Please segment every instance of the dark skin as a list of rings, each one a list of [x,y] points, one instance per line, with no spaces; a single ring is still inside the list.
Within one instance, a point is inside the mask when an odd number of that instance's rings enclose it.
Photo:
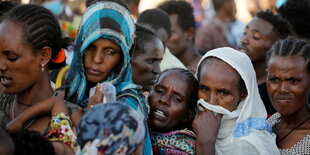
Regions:
[[[170,17],[172,28],[172,34],[167,44],[167,46],[171,51],[171,53],[175,55],[192,73],[196,73],[196,67],[201,57],[201,56],[198,52],[198,50],[194,47],[194,43],[193,40],[195,36],[195,28],[190,28],[186,30],[182,30],[180,26],[176,23],[179,19],[178,15],[174,14],[171,14]]]
[[[307,95],[310,89],[310,74],[307,70],[305,66],[305,59],[301,56],[289,56],[287,57],[273,56],[269,59],[267,72],[268,70],[267,86],[269,95],[272,103],[274,107],[281,115],[281,119],[279,123],[274,127],[274,131],[277,136],[277,146],[282,149],[290,148],[310,133],[310,120],[306,120],[310,117],[310,110],[307,103]],[[300,124],[303,124],[298,127],[296,127]],[[292,132],[288,134],[291,130]],[[303,123],[301,122],[306,121]]]
[[[67,110],[62,100],[54,100],[53,93],[50,83],[49,73],[47,67],[48,62],[51,60],[52,52],[50,47],[46,46],[34,53],[31,45],[24,40],[23,41],[24,35],[22,27],[19,24],[12,21],[5,21],[0,24],[0,33],[1,31],[0,39],[2,43],[0,47],[0,55],[1,59],[0,63],[1,77],[1,83],[5,88],[5,93],[12,94],[16,94],[16,98],[11,108],[11,121],[8,125],[7,130],[13,130],[25,127],[27,122],[27,128],[35,130],[41,133],[43,133],[48,126],[48,124],[54,114],[53,112],[59,112],[67,113]],[[59,154],[73,154],[73,151],[63,143],[56,142],[57,148],[61,148],[62,152],[56,152]],[[56,111],[53,106],[48,106],[43,110],[35,110],[41,103],[60,104]],[[28,122],[32,122],[29,125]]]
[[[220,106],[230,111],[234,111],[237,107],[239,102],[245,98],[247,94],[245,89],[240,90],[240,75],[230,66],[226,63],[220,60],[210,58],[205,60],[201,65],[199,78],[199,83],[198,98],[203,99],[210,104]],[[207,154],[210,155],[215,154],[215,144],[220,127],[222,115],[218,114],[215,116],[213,112],[205,108],[204,107],[204,111],[200,112],[193,122],[192,126],[197,136],[196,143],[196,155],[203,155]]]
[[[154,87],[150,92],[148,99],[150,106],[150,110],[149,123],[152,131],[161,132],[167,132],[175,130],[178,130],[186,128],[188,124],[192,121],[194,110],[189,107],[189,104],[194,104],[191,101],[191,97],[193,93],[193,90],[190,85],[186,76],[178,72],[174,71],[170,71],[162,74],[159,78]]]
[[[257,78],[257,83],[260,84],[265,82],[266,80],[266,55],[267,51],[271,48],[274,42],[278,39],[273,29],[273,25],[269,23],[269,22],[259,18],[255,17],[249,22],[245,28],[243,36],[241,39],[241,46],[239,47],[240,51],[241,51],[247,54],[250,58],[253,64],[253,66],[255,70]]]

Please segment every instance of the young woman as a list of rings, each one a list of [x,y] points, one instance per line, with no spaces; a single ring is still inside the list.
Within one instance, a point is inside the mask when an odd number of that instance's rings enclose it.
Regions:
[[[285,40],[277,42],[269,52],[268,55],[268,69],[267,67],[268,74],[267,83],[268,91],[272,104],[277,111],[277,112],[268,119],[269,123],[273,126],[273,130],[277,136],[276,142],[281,154],[310,154],[310,111],[309,106],[307,103],[308,95],[310,88],[310,45],[305,41],[298,40],[293,38],[289,38]]]
[[[65,99],[84,108],[89,109],[96,104],[103,102],[102,96],[105,94],[101,94],[100,87],[96,87],[95,95],[89,98],[89,89],[97,85],[97,83],[110,82],[116,87],[116,100],[124,103],[136,110],[144,120],[146,129],[146,139],[144,147],[144,154],[151,154],[151,146],[147,124],[148,108],[140,87],[132,83],[132,71],[130,61],[129,49],[131,48],[134,38],[135,26],[125,3],[119,0],[114,0],[112,1],[105,1],[97,2],[90,6],[88,8],[84,14],[82,20],[76,40],[74,50],[75,52],[73,58],[67,77],[68,88],[66,91]]]
[[[191,131],[189,129],[191,126],[192,121],[195,114],[195,110],[197,98],[198,83],[193,74],[189,71],[184,69],[178,68],[170,69],[163,72],[154,86],[153,90],[151,90],[149,95],[148,100],[150,104],[150,120],[149,118],[151,129],[151,138],[153,149],[154,154],[195,154],[195,134]]]
[[[57,59],[57,55],[61,49],[66,45],[62,40],[60,27],[58,21],[51,12],[41,6],[33,5],[21,5],[16,7],[4,16],[0,24],[0,73],[1,83],[5,88],[5,94],[0,97],[0,123],[4,129],[7,125],[7,130],[13,130],[21,128],[33,129],[39,132],[51,141],[52,141],[55,148],[56,153],[72,154],[75,147],[76,141],[75,135],[72,131],[72,125],[67,108],[64,102],[56,97],[54,97],[54,93],[51,87],[48,69],[53,63],[53,59]],[[56,152],[60,150],[64,152]]]
[[[255,73],[249,57],[245,54],[227,47],[225,48],[220,48],[207,52],[199,62],[197,76],[199,84],[198,95],[199,100],[198,105],[201,111],[193,122],[193,129],[197,135],[196,146],[196,154],[202,154],[258,154],[262,155],[267,154],[279,154],[275,142],[275,135],[271,133],[271,129],[266,120],[267,115],[266,110],[258,92]]]

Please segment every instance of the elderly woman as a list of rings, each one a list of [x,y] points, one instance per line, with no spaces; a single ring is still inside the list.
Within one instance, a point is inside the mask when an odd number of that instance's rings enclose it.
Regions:
[[[153,149],[154,155],[169,154],[195,154],[195,142],[196,138],[194,133],[190,129],[195,111],[197,98],[198,84],[197,80],[191,72],[187,70],[180,68],[171,68],[173,69],[168,69],[163,72],[155,84],[153,89],[150,92],[148,99],[150,106],[150,119],[149,119],[151,131],[151,138]]]
[[[114,0],[112,1],[105,1],[97,2],[90,6],[88,8],[84,14],[81,22],[74,49],[75,52],[73,58],[67,77],[68,88],[66,91],[65,99],[82,107],[88,109],[98,103],[103,103],[103,94],[100,87],[96,87],[95,95],[89,98],[89,92],[91,88],[97,85],[97,83],[110,82],[116,87],[116,100],[124,103],[136,110],[144,120],[146,131],[146,139],[144,148],[145,154],[151,154],[151,144],[147,125],[148,107],[141,91],[140,87],[132,83],[132,70],[131,68],[129,50],[133,43],[134,37],[135,26],[125,3],[120,0]],[[73,118],[82,116],[74,114]]]
[[[307,98],[310,88],[310,45],[305,41],[298,40],[293,38],[287,38],[289,39],[277,42],[269,52],[268,55],[268,77],[267,81],[268,91],[272,104],[277,111],[278,112],[271,116],[268,120],[273,127],[273,130],[277,136],[276,142],[281,154],[285,155],[288,154],[310,154],[310,111],[309,106],[307,103]]]
[[[194,121],[192,126],[197,135],[196,146],[196,154],[252,154],[259,155],[272,154],[279,154],[275,142],[275,135],[271,133],[271,129],[266,120],[267,115],[266,110],[258,92],[255,73],[251,61],[247,55],[231,48],[219,48],[214,50],[207,52],[199,62],[197,76],[199,84],[198,93],[198,106],[201,111]]]

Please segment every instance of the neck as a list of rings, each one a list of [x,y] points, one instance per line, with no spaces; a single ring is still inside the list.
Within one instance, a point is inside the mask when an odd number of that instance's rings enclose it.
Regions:
[[[257,80],[257,84],[260,84],[266,82],[267,75],[266,70],[266,61],[261,61],[263,62],[253,62],[253,66],[256,73]]]
[[[31,87],[24,91],[19,93],[17,93],[17,97],[16,100],[24,105],[30,105],[28,106],[34,105],[44,100],[45,100],[53,95],[53,91],[50,85],[50,80],[49,76],[48,71],[44,71],[46,72],[42,73],[41,78],[38,79]]]
[[[294,113],[290,115],[281,115],[281,127],[284,128],[293,128],[300,123],[305,120],[310,116],[310,112],[309,107],[308,107],[306,102],[305,101],[305,106],[295,113]]]
[[[187,67],[194,61],[199,57],[199,54],[195,47],[192,45],[191,45],[183,51],[181,55],[177,56],[178,59]]]

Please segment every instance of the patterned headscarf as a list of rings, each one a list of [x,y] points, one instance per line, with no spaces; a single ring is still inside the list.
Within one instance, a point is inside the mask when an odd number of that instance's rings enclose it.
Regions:
[[[84,95],[85,93],[87,80],[86,80],[83,62],[83,58],[85,49],[93,42],[100,38],[105,38],[111,40],[120,46],[122,51],[123,57],[122,64],[111,72],[111,73],[103,82],[108,81],[115,85],[117,93],[124,90],[133,88],[137,88],[137,86],[132,84],[132,72],[130,62],[129,50],[132,44],[134,39],[134,35],[135,27],[133,19],[132,19],[128,10],[122,6],[114,2],[105,1],[96,3],[88,8],[83,16],[77,37],[75,43],[73,60],[68,73],[67,78],[69,85],[68,91],[66,95],[66,99],[83,107],[87,106],[87,102],[88,98]]]
[[[145,133],[145,128],[143,123],[143,119],[138,115],[136,111],[131,108],[123,103],[116,102],[114,103],[100,104],[95,106],[87,112],[82,118],[78,126],[77,130],[78,140],[78,148],[77,155],[97,155],[99,152],[104,154],[111,155],[128,155],[143,141]]]

